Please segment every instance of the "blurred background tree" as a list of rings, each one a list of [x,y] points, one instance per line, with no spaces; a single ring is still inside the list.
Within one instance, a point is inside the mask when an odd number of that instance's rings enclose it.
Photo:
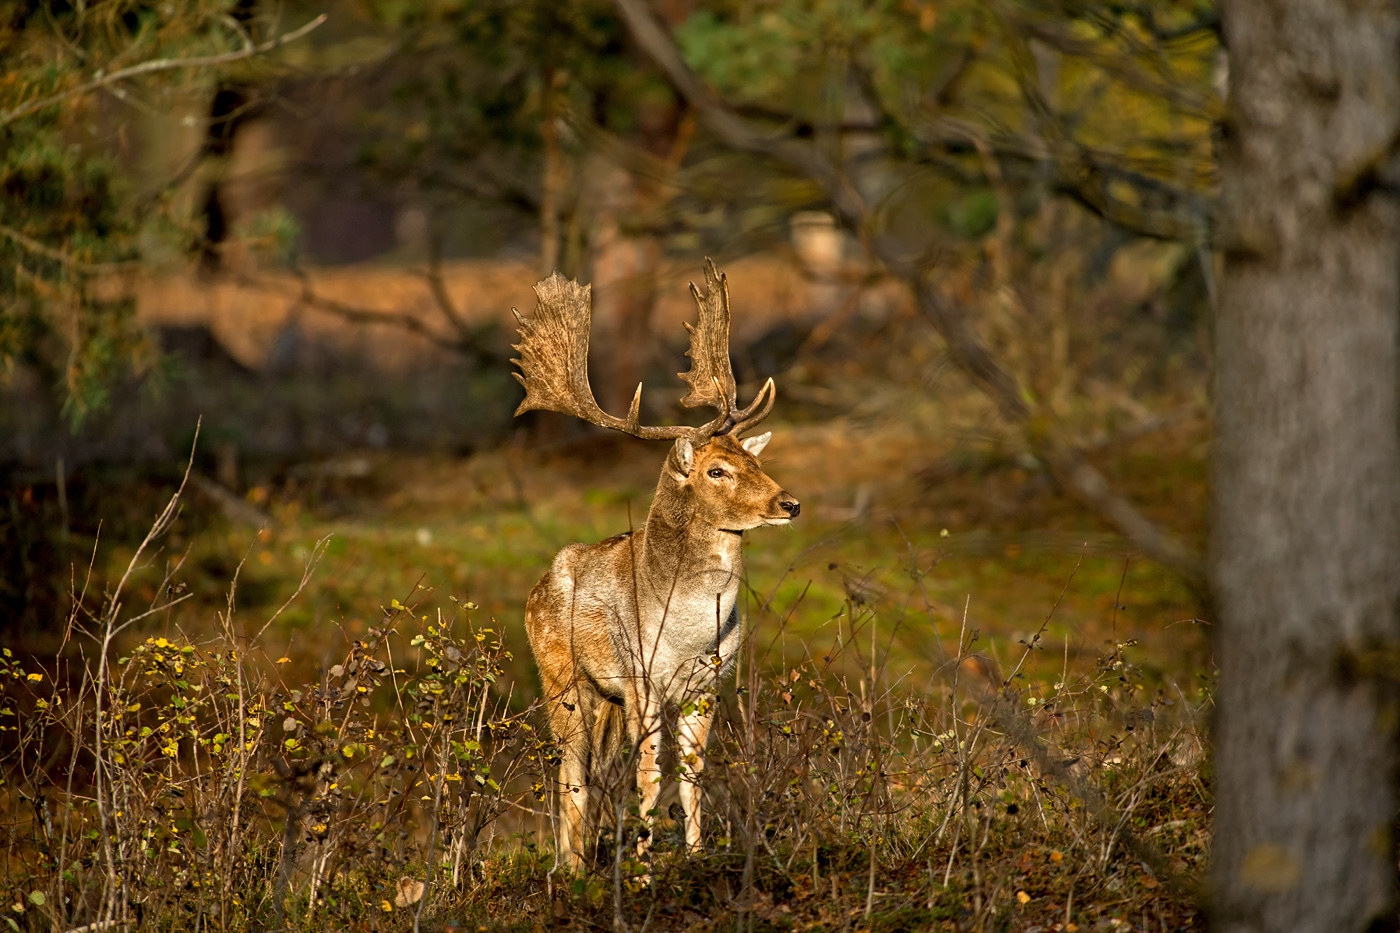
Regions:
[[[219,240],[217,228],[196,236],[187,215],[175,208],[175,193],[206,157],[220,153],[219,145],[204,146],[172,175],[150,177],[141,171],[142,150],[161,146],[161,141],[140,138],[143,114],[187,107],[192,99],[213,96],[208,132],[212,139],[229,138],[233,111],[224,82],[237,62],[247,69],[272,50],[305,34],[307,29],[262,40],[251,0],[232,3],[12,3],[0,15],[0,51],[6,63],[0,107],[0,292],[5,306],[0,322],[0,363],[11,376],[22,363],[58,392],[58,399],[76,429],[91,412],[103,409],[112,386],[128,371],[146,375],[154,370],[158,355],[135,321],[133,298],[99,287],[100,281],[168,256],[170,251],[207,253]]]
[[[62,523],[24,514],[33,506],[32,486],[22,475],[37,462],[54,463],[51,443],[34,448],[17,425],[50,424],[49,437],[66,429],[80,435],[109,407],[113,392],[137,380],[156,387],[163,377],[161,350],[138,319],[135,294],[122,281],[180,258],[205,254],[217,247],[208,225],[201,231],[182,191],[219,147],[195,145],[184,152],[153,133],[152,114],[174,114],[192,133],[225,134],[229,115],[222,113],[226,82],[241,73],[247,80],[271,70],[266,57],[320,25],[317,19],[290,32],[260,27],[251,2],[114,3],[9,3],[0,14],[0,258],[0,372],[7,388],[9,442],[3,458],[10,480],[8,519],[0,525],[0,595],[20,619],[53,609],[68,553],[52,537],[67,538],[66,470],[60,449],[53,472]],[[185,115],[210,110],[208,121]]]
[[[80,5],[29,3],[7,19],[6,165],[45,140],[55,166],[8,188],[5,347],[12,406],[3,418],[12,488],[60,511],[82,464],[173,462],[198,412],[207,416],[200,472],[225,490],[224,505],[311,459],[380,448],[458,452],[494,447],[514,430],[506,312],[531,277],[554,267],[595,284],[595,385],[605,406],[617,411],[643,379],[650,418],[681,417],[664,385],[683,332],[663,312],[704,254],[725,264],[768,256],[757,328],[735,339],[740,378],[779,374],[794,417],[818,420],[838,414],[932,431],[941,441],[902,471],[925,486],[973,461],[1023,466],[1074,498],[1140,549],[1199,586],[1198,520],[1172,528],[1176,510],[1130,497],[1101,468],[1104,451],[1203,416],[1215,267],[1210,241],[1225,63],[1214,8],[1205,3],[888,2],[438,2],[234,0],[161,6],[114,2]],[[984,394],[957,422],[930,406],[952,381]],[[121,69],[174,56],[190,60],[112,79]],[[69,426],[30,409],[63,404]],[[92,209],[72,209],[78,191],[97,192]],[[946,455],[941,438],[984,453]]]
[[[781,4],[716,10],[690,19],[674,44],[641,0],[618,0],[639,42],[723,142],[776,163],[811,185],[810,199],[833,210],[886,272],[903,282],[944,341],[949,359],[989,394],[1005,422],[1059,483],[1150,555],[1199,583],[1200,563],[1188,548],[1111,490],[1081,450],[1116,415],[1143,420],[1132,398],[1147,380],[1170,378],[1148,359],[1172,360],[1170,328],[1154,327],[1147,354],[1134,341],[1132,317],[1106,320],[1075,314],[1078,290],[1066,279],[1094,277],[1094,267],[1069,268],[1089,255],[1107,259],[1134,239],[1170,241],[1179,247],[1162,258],[1209,288],[1213,273],[1206,245],[1214,169],[1212,130],[1219,115],[1217,18],[1201,3],[1140,6],[1009,4]],[[1104,223],[1083,232],[1083,218],[1063,211],[1067,199]],[[1071,359],[1071,333],[1094,338],[1077,342]]]

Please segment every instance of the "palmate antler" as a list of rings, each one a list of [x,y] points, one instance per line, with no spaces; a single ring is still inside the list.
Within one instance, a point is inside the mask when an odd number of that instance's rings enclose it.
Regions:
[[[556,273],[536,284],[537,309],[529,319],[512,309],[519,323],[521,343],[514,346],[521,356],[513,361],[521,371],[514,374],[527,391],[515,414],[537,409],[559,412],[644,439],[673,439],[685,436],[700,444],[717,435],[741,433],[759,424],[771,411],[777,394],[772,378],[768,379],[747,408],[737,409],[737,388],[729,358],[730,313],[726,279],[708,258],[705,263],[706,289],[702,294],[692,282],[690,289],[700,311],[697,326],[686,325],[691,337],[691,371],[679,375],[690,389],[681,401],[686,407],[708,406],[719,410],[717,418],[700,427],[640,425],[639,414],[642,387],[639,383],[625,420],[605,413],[595,400],[587,376],[588,341],[591,322],[591,289]]]

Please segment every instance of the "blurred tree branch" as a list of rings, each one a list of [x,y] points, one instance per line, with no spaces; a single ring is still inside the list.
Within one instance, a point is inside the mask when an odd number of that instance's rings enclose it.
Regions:
[[[687,64],[675,43],[654,17],[644,0],[615,0],[637,43],[658,66],[716,136],[735,149],[764,156],[819,184],[842,220],[863,240],[873,257],[909,286],[919,306],[944,341],[952,362],[987,393],[1006,422],[1018,426],[1031,451],[1063,487],[1152,558],[1174,570],[1195,587],[1203,586],[1202,558],[1144,516],[1131,503],[1113,491],[1101,473],[1056,432],[1052,414],[1037,407],[1011,374],[996,361],[967,319],[962,307],[945,295],[934,279],[935,266],[926,255],[908,253],[896,239],[873,230],[871,207],[857,186],[825,152],[809,140],[763,131],[719,98]]]
[[[102,273],[114,271],[132,263],[128,261],[119,261],[95,263],[86,262],[66,251],[49,246],[7,225],[0,224],[0,235],[9,239],[30,252],[58,263],[66,268],[89,273]]]
[[[310,275],[303,267],[290,269],[300,285],[294,304],[337,317],[349,324],[392,327],[422,337],[433,345],[463,357],[479,368],[499,365],[508,355],[491,346],[489,338],[497,329],[492,325],[473,325],[463,317],[448,293],[442,274],[440,248],[434,248],[428,268],[419,271],[437,307],[452,328],[447,332],[412,314],[364,307],[325,296],[317,292]],[[286,284],[247,274],[238,274],[232,278],[240,285],[264,291],[286,294]]]
[[[171,70],[206,68],[233,63],[267,53],[303,37],[324,23],[328,15],[322,14],[298,29],[259,44],[251,44],[244,33],[245,43],[243,49],[218,55],[195,57],[151,60],[106,74],[99,73],[91,80],[52,95],[22,104],[0,114],[0,127],[73,97],[93,92],[126,80]]]

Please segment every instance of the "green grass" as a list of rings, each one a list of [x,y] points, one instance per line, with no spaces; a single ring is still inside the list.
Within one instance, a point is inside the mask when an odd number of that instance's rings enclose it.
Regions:
[[[581,879],[552,871],[547,747],[520,616],[524,598],[562,544],[611,535],[642,518],[661,452],[649,445],[607,441],[544,454],[509,450],[458,460],[381,454],[351,479],[268,478],[247,490],[247,502],[273,519],[265,531],[222,518],[197,494],[132,574],[118,609],[107,596],[131,559],[131,546],[101,541],[82,623],[91,631],[154,609],[116,640],[107,707],[133,745],[108,763],[108,791],[126,800],[112,832],[146,867],[123,889],[112,888],[93,819],[93,642],[77,635],[63,654],[7,660],[3,802],[15,831],[4,885],[16,929],[48,928],[135,909],[148,929],[183,929],[217,901],[224,928],[411,929],[415,910],[394,905],[400,879],[434,877],[422,929],[847,930],[1189,929],[1195,920],[1210,809],[1209,772],[1202,736],[1213,681],[1195,595],[1080,512],[1036,472],[991,458],[919,475],[929,460],[917,438],[881,437],[877,464],[827,460],[817,428],[780,428],[770,472],[805,503],[793,527],[749,534],[747,611],[754,653],[741,666],[742,695],[727,691],[704,782],[710,815],[705,853],[687,858],[663,797],[650,887],[627,847],[601,846],[595,867]],[[1190,431],[1104,457],[1102,469],[1148,504],[1186,537],[1200,540],[1204,452]],[[479,750],[465,718],[433,692],[450,642],[466,655],[501,632],[487,679],[458,682],[488,714]],[[496,785],[460,806],[441,805],[420,789],[467,766]],[[378,659],[360,701],[334,692],[356,660]],[[248,798],[236,833],[225,825],[231,773],[247,774]],[[173,650],[200,663],[176,673],[142,659]],[[194,882],[237,870],[239,897]],[[625,840],[640,830],[640,816],[622,795]],[[235,766],[227,736],[257,734]],[[129,515],[156,511],[139,492],[122,503]],[[189,732],[172,754],[160,728]],[[66,866],[54,856],[54,833],[68,841]],[[229,684],[239,683],[249,703],[231,706]]]
[[[1203,662],[1205,649],[1197,599],[1173,574],[1138,556],[1055,492],[1043,478],[1016,466],[980,467],[923,488],[904,477],[845,475],[840,484],[827,481],[820,458],[804,447],[801,428],[780,429],[772,473],[804,500],[804,516],[789,529],[761,529],[746,536],[747,605],[759,648],[776,652],[768,663],[793,660],[839,637],[832,622],[851,602],[876,614],[877,651],[888,666],[924,683],[955,649],[964,625],[980,633],[979,650],[1002,663],[1055,607],[1041,648],[1074,658],[1098,655],[1115,642],[1137,642],[1129,653],[1152,669],[1179,677]],[[353,634],[372,624],[389,596],[406,599],[424,589],[477,602],[517,644],[524,644],[521,616],[524,599],[560,546],[600,539],[643,521],[662,451],[655,445],[605,439],[562,456],[507,451],[458,460],[386,455],[374,460],[368,476],[337,484],[269,483],[252,487],[248,497],[274,520],[260,537],[251,525],[231,525],[215,517],[177,530],[166,560],[189,543],[188,573],[196,598],[149,626],[198,632],[223,605],[226,582],[241,559],[239,612],[251,623],[271,616],[300,578],[308,555],[326,538],[325,555],[302,596],[281,615],[271,635],[286,641],[277,649],[312,664],[339,647],[336,622]],[[1133,450],[1105,467],[1168,514],[1172,495],[1186,504],[1177,517],[1199,509],[1203,479],[1189,446],[1176,462]],[[874,488],[868,516],[845,521],[854,489],[863,483]],[[142,599],[153,597],[162,569],[153,564],[135,585]],[[526,698],[533,694],[531,670],[523,657],[514,672]],[[125,561],[123,548],[106,552],[111,569]],[[1199,517],[1184,532],[1200,537]]]

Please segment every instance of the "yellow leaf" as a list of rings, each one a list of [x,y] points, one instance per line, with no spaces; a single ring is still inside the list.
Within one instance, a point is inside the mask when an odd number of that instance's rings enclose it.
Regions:
[[[44,674],[40,673],[31,673],[27,675],[27,680],[31,682],[42,682]]]
[[[381,910],[385,912],[390,912],[394,909],[392,904],[387,900],[383,900],[381,903]]]
[[[288,657],[283,657],[278,659],[277,664],[289,663],[291,659]]]
[[[1064,859],[1063,853],[1058,850],[1051,851],[1050,857],[1051,861],[1058,863]]]
[[[1023,905],[1029,903],[1031,899],[1030,895],[1026,891],[1022,890],[1017,892],[1017,900]]]

